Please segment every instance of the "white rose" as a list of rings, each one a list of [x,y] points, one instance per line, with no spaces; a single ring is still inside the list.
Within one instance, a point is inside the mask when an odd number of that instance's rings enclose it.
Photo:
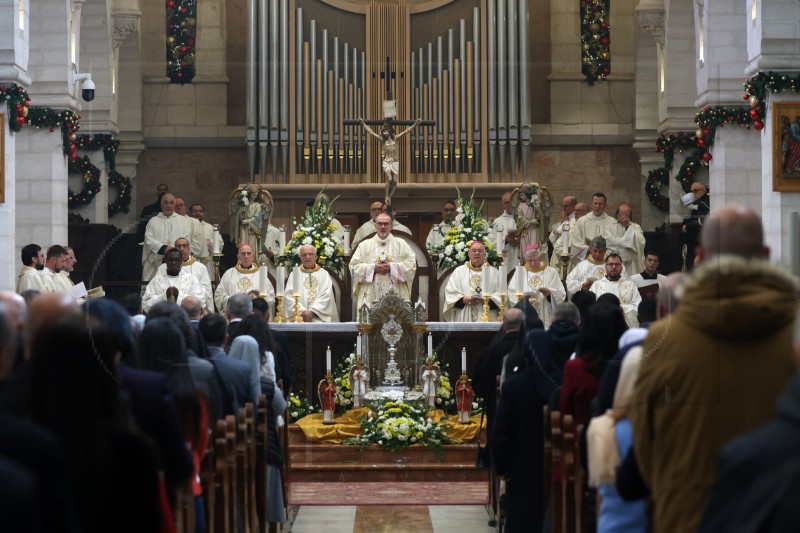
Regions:
[[[295,411],[291,413],[291,415],[294,419],[295,418],[297,417],[299,413],[296,411]]]

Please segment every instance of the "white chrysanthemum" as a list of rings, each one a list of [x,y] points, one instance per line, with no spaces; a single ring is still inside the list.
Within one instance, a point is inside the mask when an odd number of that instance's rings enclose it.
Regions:
[[[329,245],[324,247],[323,251],[326,257],[331,257],[334,253],[334,247]]]
[[[313,238],[310,236],[306,236],[308,237],[303,238],[302,243],[304,245],[309,245],[313,243]]]
[[[460,252],[456,254],[456,257],[457,261],[461,262],[466,260],[466,254],[462,252]]]
[[[291,411],[291,415],[294,419],[295,418],[297,417],[299,413],[297,411],[293,411],[292,413]]]

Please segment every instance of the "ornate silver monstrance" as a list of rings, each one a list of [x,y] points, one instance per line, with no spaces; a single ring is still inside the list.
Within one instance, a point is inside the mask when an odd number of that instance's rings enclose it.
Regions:
[[[395,320],[395,315],[390,313],[389,320],[381,327],[381,333],[383,338],[389,346],[388,349],[390,359],[385,370],[383,384],[391,386],[399,386],[402,382],[402,376],[395,359],[397,349],[396,345],[402,337],[402,327]]]

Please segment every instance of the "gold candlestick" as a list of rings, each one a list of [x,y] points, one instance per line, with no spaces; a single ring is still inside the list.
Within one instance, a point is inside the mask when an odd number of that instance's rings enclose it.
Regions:
[[[214,269],[214,283],[218,283],[220,279],[220,262],[223,255],[222,253],[212,253],[212,259],[214,266],[213,271]]]
[[[483,314],[480,320],[482,322],[488,322],[492,321],[490,316],[489,309],[490,295],[484,295],[483,298],[484,302],[483,307]]]
[[[276,306],[276,311],[274,319],[274,322],[279,323],[285,323],[286,319],[284,313],[284,295],[277,295],[276,298],[277,301]]]
[[[506,303],[507,295],[505,294],[501,294],[500,297],[501,300],[500,307],[498,315],[498,321],[502,321],[506,308]]]
[[[300,295],[296,294],[293,295],[294,301],[294,305],[293,314],[290,320],[290,322],[296,323],[303,322],[303,319],[300,313],[300,305],[299,303]]]

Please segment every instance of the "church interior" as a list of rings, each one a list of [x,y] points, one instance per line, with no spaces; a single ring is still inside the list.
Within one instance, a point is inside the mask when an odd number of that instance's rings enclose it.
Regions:
[[[315,404],[319,379],[334,370],[325,352],[348,356],[366,333],[380,372],[394,356],[361,310],[350,245],[357,229],[377,220],[373,203],[390,204],[394,221],[409,230],[398,237],[417,258],[405,296],[412,305],[393,309],[405,335],[398,358],[404,382],[422,388],[427,341],[449,362],[455,395],[459,354],[465,345],[463,375],[473,368],[502,321],[506,300],[491,302],[492,322],[446,327],[446,318],[448,277],[425,238],[446,222],[443,206],[469,197],[476,218],[491,222],[503,217],[505,193],[517,204],[526,183],[538,190],[536,228],[542,263],[555,268],[566,285],[570,247],[548,237],[568,196],[591,207],[599,192],[605,195],[604,213],[616,220],[623,203],[643,234],[639,254],[654,252],[661,261],[657,273],[692,272],[695,241],[686,246],[686,225],[701,202],[707,214],[727,204],[739,204],[760,215],[770,262],[800,276],[800,3],[788,0],[159,0],[0,0],[0,291],[15,291],[26,245],[69,247],[77,258],[70,280],[116,301],[147,290],[142,265],[149,217],[162,211],[162,185],[189,208],[199,203],[215,234],[204,255],[215,290],[224,272],[240,268],[240,207],[252,183],[269,209],[255,255],[273,286],[286,285],[292,264],[264,258],[267,228],[277,228],[280,253],[304,242],[296,234],[322,193],[342,235],[339,269],[326,265],[334,284],[338,323],[306,329],[283,286],[268,297],[275,328],[289,335],[297,389]],[[295,424],[279,436],[296,470],[286,469],[289,513],[282,531],[501,531],[504,517],[498,509],[494,478],[473,466],[477,442],[488,438],[483,419],[466,410],[475,429],[461,449],[452,443],[447,466],[427,469],[435,455],[409,452],[396,462],[387,450],[369,459],[331,443],[310,448]],[[237,489],[260,512],[243,513],[249,524],[235,524],[234,485],[239,471],[207,505],[226,517],[207,515],[207,531],[266,531],[255,477]],[[570,504],[555,499],[555,524],[566,531],[588,531],[572,495]],[[258,470],[256,441],[258,418],[268,411],[257,406],[240,438],[253,439],[242,468]],[[179,533],[193,531],[191,504],[171,496]],[[543,453],[572,455],[576,434],[567,428]],[[485,228],[487,263],[494,265],[503,243],[493,224]],[[517,262],[499,270],[506,291],[515,269],[525,269],[526,247],[517,245]],[[226,446],[224,422],[221,437],[211,445],[235,462],[237,433]],[[572,492],[579,495],[581,468],[572,457],[569,468]],[[292,248],[292,263],[305,269],[299,248]],[[319,412],[312,432],[327,434]],[[457,428],[455,407],[441,415]],[[367,387],[391,383],[373,375]],[[370,462],[377,474],[352,466]]]

